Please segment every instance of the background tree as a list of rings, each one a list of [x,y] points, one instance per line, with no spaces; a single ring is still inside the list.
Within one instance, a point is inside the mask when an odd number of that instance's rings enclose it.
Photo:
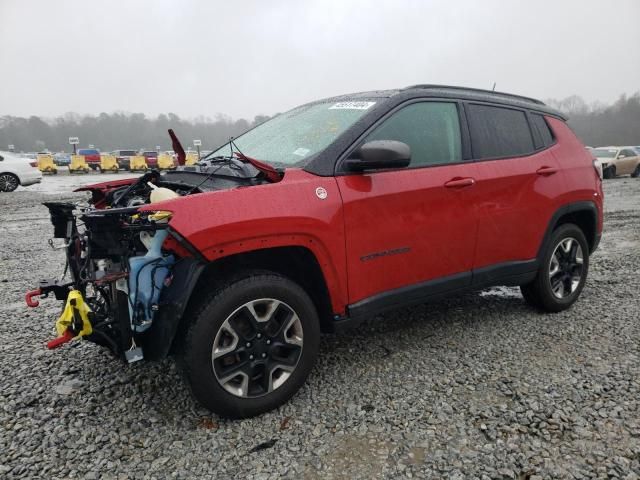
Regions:
[[[154,149],[159,146],[164,150],[172,149],[167,132],[168,128],[173,128],[182,142],[185,148],[193,147],[193,139],[200,139],[203,143],[202,149],[212,149],[224,143],[232,136],[236,136],[271,117],[263,115],[256,116],[253,121],[242,119],[234,120],[227,116],[218,115],[214,119],[202,116],[192,120],[186,120],[173,113],[161,114],[154,118],[150,118],[141,113],[130,113],[116,112],[109,114],[103,112],[96,116],[83,116],[73,113],[68,113],[52,119],[45,119],[35,116],[27,118],[8,116],[0,117],[0,150],[6,149],[9,144],[14,144],[16,151],[41,151],[45,149],[52,151],[69,151],[68,136],[78,136],[81,142],[80,147],[86,147],[91,144],[105,152],[117,149]]]

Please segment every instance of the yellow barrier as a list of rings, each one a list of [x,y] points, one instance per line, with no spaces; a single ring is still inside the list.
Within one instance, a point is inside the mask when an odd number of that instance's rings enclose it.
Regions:
[[[186,154],[185,165],[193,165],[197,163],[199,159],[197,153],[195,152],[187,152]]]
[[[101,154],[100,159],[100,164],[99,168],[101,172],[107,172],[111,171],[112,172],[117,173],[119,169],[119,165],[115,156],[106,154]]]
[[[57,174],[57,168],[54,162],[52,155],[46,154],[37,154],[37,165],[39,170],[44,173]]]
[[[157,162],[158,169],[163,170],[174,170],[176,167],[173,157],[171,155],[164,153],[159,154]]]
[[[129,170],[133,172],[138,171],[144,171],[148,170],[148,168],[145,157],[140,155],[138,155],[130,157],[130,168]]]
[[[71,155],[71,160],[69,165],[69,169],[70,173],[88,173],[90,169],[83,155]]]

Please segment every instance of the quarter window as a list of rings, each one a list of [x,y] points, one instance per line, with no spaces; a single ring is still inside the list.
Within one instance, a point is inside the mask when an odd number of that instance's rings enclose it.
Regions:
[[[412,104],[401,109],[386,120],[365,138],[364,142],[375,140],[393,140],[406,143],[411,148],[411,158],[410,167],[416,167],[459,162],[462,161],[460,127],[457,107],[456,103],[432,102],[421,102]]]
[[[534,152],[533,139],[525,113],[519,110],[476,104],[469,104],[466,108],[470,127],[473,155],[477,159],[498,158],[525,155]]]
[[[549,127],[545,119],[542,115],[538,114],[533,114],[530,116],[532,123],[532,127],[533,127],[536,146],[536,149],[543,148],[547,147],[553,144],[554,140],[553,136]]]

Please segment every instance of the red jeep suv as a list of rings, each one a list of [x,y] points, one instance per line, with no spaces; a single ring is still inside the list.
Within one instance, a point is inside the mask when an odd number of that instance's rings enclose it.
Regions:
[[[49,344],[52,348],[78,336],[104,346],[128,362],[159,359],[174,351],[183,356],[187,376],[197,400],[221,416],[246,417],[273,409],[292,397],[305,381],[315,361],[321,335],[392,309],[491,285],[519,285],[526,302],[545,312],[557,312],[570,307],[579,297],[586,280],[590,256],[597,247],[602,231],[602,184],[590,155],[567,125],[562,114],[533,99],[502,93],[447,86],[418,85],[402,89],[351,94],[310,103],[279,115],[221,146],[195,165],[162,174],[152,171],[137,179],[117,180],[81,188],[92,193],[93,209],[83,209],[71,203],[48,203],[56,238],[65,238],[69,277],[66,281],[42,281],[40,288],[27,294],[27,303],[36,305],[35,296],[51,292],[67,305],[55,325],[60,336]]]

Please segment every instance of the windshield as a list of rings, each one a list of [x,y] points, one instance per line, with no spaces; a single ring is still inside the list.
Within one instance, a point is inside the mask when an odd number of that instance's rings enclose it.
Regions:
[[[95,155],[99,154],[99,151],[95,149],[82,149],[78,150],[78,152],[79,155]]]
[[[278,167],[297,166],[304,166],[311,156],[325,148],[376,103],[372,101],[351,101],[353,102],[322,103],[298,107],[271,119],[233,140],[243,154]],[[228,144],[213,152],[212,156],[228,156],[231,150]]]
[[[116,154],[114,155],[127,156],[135,156],[135,151],[131,150],[122,150],[114,152]]]
[[[614,158],[615,156],[617,151],[614,149],[601,149],[599,148],[594,150],[594,155],[598,158]]]

